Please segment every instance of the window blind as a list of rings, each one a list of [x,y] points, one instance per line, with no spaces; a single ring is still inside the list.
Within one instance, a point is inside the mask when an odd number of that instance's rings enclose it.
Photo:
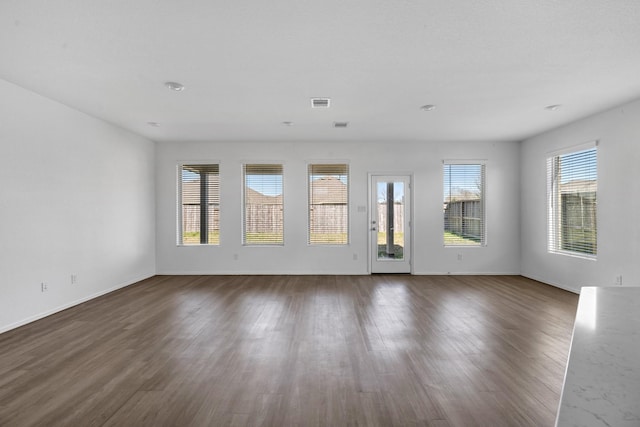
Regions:
[[[349,226],[348,183],[349,173],[347,164],[309,164],[308,169],[308,242],[312,245],[335,244],[340,245],[349,244]]]
[[[484,200],[485,182],[485,164],[471,164],[445,163],[443,167],[444,199],[443,203],[444,223],[444,246],[477,246],[484,245],[486,240],[485,231],[485,204]]]
[[[284,245],[283,182],[283,166],[279,164],[244,164],[243,169],[244,193],[243,244],[248,245]]]
[[[178,243],[183,245],[202,244],[219,245],[220,225],[219,217],[220,198],[219,165],[215,164],[185,164],[180,166],[179,187],[179,200],[180,224],[178,236]]]
[[[554,253],[560,253],[567,252],[579,255],[591,257],[597,255],[597,148],[595,147],[547,157],[548,220],[548,251]]]

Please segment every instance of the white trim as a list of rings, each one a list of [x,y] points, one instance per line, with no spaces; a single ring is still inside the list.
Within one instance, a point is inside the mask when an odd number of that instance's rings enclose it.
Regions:
[[[288,163],[284,161],[272,160],[240,160],[240,166],[244,171],[244,166],[247,165],[280,165],[284,167],[284,166]]]
[[[367,208],[368,212],[367,229],[367,241],[368,245],[367,262],[367,268],[368,274],[373,274],[373,253],[374,253],[371,229],[374,212],[371,205],[373,188],[372,183],[373,177],[398,178],[403,179],[408,178],[408,187],[409,197],[406,199],[409,204],[409,220],[405,219],[409,233],[405,232],[405,236],[409,235],[409,257],[406,259],[409,266],[409,270],[408,274],[414,275],[414,236],[414,198],[414,172],[368,172],[367,195]]]
[[[0,326],[0,334],[25,325],[57,313],[88,301],[126,287],[155,276],[157,274],[146,274],[139,278],[126,281],[107,289],[71,302],[29,317],[5,326]]]
[[[545,153],[547,158],[557,157],[562,155],[571,153],[575,153],[588,150],[595,148],[599,145],[599,140],[592,140],[587,142],[574,145],[562,148]]]
[[[556,255],[567,256],[593,261],[597,260],[597,253],[591,254],[567,250],[559,248],[562,244],[561,231],[562,226],[561,199],[560,189],[562,176],[559,165],[563,156],[586,152],[591,150],[595,150],[596,162],[596,172],[597,170],[597,152],[598,140],[593,140],[586,143],[576,145],[552,152],[547,153],[546,162],[546,198],[547,220],[547,253]],[[596,239],[596,245],[598,240],[597,229],[597,218],[595,223]],[[598,182],[598,178],[596,173],[596,185]]]
[[[183,235],[182,224],[183,220],[182,215],[182,189],[183,185],[182,178],[182,170],[185,165],[218,165],[218,180],[219,202],[218,206],[219,210],[222,203],[220,195],[220,189],[222,188],[221,181],[221,161],[217,160],[209,160],[207,161],[200,160],[196,161],[178,161],[176,168],[176,182],[177,186],[176,193],[176,247],[189,246],[193,246],[182,243],[184,239]],[[216,244],[196,244],[200,246],[221,246],[221,241]]]
[[[187,271],[173,271],[173,270],[158,272],[157,275],[171,275],[180,276],[199,275],[222,276],[228,275],[231,276],[290,276],[305,275],[303,276],[318,275],[345,276],[364,276],[369,275],[369,272],[360,269],[352,271],[342,271],[336,274],[335,270],[306,270],[302,271],[292,270],[281,271],[261,270],[255,270],[219,270],[211,271],[207,270]]]
[[[352,237],[352,231],[351,220],[352,216],[351,211],[351,166],[349,161],[339,161],[307,160],[305,163],[306,185],[307,201],[306,199],[307,218],[306,222],[307,234],[306,242],[308,247],[330,247],[328,246],[341,247],[350,246]],[[339,244],[331,243],[324,244],[322,243],[311,243],[310,222],[311,217],[309,208],[311,203],[311,188],[309,178],[309,167],[313,165],[346,165],[347,173],[347,242]]]
[[[442,162],[443,165],[458,165],[456,164],[464,165],[468,164],[471,165],[478,164],[485,165],[489,162],[488,161],[487,159],[443,159]]]
[[[306,165],[313,164],[321,164],[334,165],[338,165],[343,164],[350,165],[350,161],[349,160],[339,159],[307,159],[309,160],[305,160]]]
[[[412,275],[427,276],[431,275],[434,276],[475,276],[473,275],[482,276],[522,276],[521,272],[498,271],[500,272],[488,271],[475,271],[471,272],[467,271],[453,271],[449,272],[439,271],[426,271],[422,272],[413,272]]]
[[[286,163],[283,161],[257,161],[253,162],[249,161],[241,161],[240,166],[241,205],[240,238],[241,247],[249,248],[254,247],[284,247],[286,242],[286,212],[287,214],[286,203],[287,197],[285,197],[285,175]],[[281,166],[282,185],[282,210],[283,214],[282,225],[282,243],[272,243],[250,244],[246,243],[246,165],[258,165]]]
[[[538,277],[534,275],[531,275],[520,273],[521,276],[526,278],[540,282],[545,284],[551,286],[567,291],[577,294],[579,294],[581,290],[577,290],[573,288],[553,282],[549,282],[549,281]]]
[[[555,249],[551,248],[552,249],[548,249],[548,253],[554,255],[558,255],[567,256],[575,258],[582,259],[589,261],[597,261],[597,254],[588,254],[575,251],[571,251],[559,249]]]
[[[466,165],[477,165],[481,166],[482,182],[482,196],[481,200],[482,204],[482,241],[477,245],[466,245],[446,244],[443,237],[442,244],[444,248],[454,248],[458,249],[462,247],[467,247],[484,248],[488,246],[488,238],[487,203],[488,173],[487,160],[459,160],[443,159],[441,171],[442,185],[441,187],[444,188],[445,177],[443,176],[445,166]],[[444,221],[442,224],[444,232]],[[443,204],[444,202],[444,196],[443,198]]]
[[[187,161],[179,161],[176,163],[180,166],[187,165],[201,165],[216,164],[220,166],[223,162],[220,160],[205,160],[199,159],[201,160]]]

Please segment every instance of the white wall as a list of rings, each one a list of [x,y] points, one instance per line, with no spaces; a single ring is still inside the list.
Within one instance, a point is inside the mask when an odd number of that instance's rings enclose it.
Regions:
[[[155,274],[155,189],[154,174],[155,148],[152,142],[6,82],[0,79],[0,332],[10,329],[90,298]],[[41,282],[47,283],[48,292],[41,292]],[[71,274],[77,274],[77,284],[71,284]]]
[[[640,100],[529,139],[521,144],[481,142],[455,143],[390,143],[376,142],[344,143],[275,143],[271,142],[221,143],[154,143],[4,81],[0,81],[0,332],[156,274],[368,274],[368,214],[357,209],[368,204],[368,173],[413,173],[413,274],[520,274],[576,292],[583,286],[611,286],[620,274],[625,286],[639,286],[640,212]],[[546,153],[595,139],[599,140],[598,157],[598,256],[596,261],[550,254],[546,251]],[[487,163],[487,246],[482,248],[444,248],[442,244],[442,188],[441,163],[443,159],[485,159]],[[222,217],[221,246],[176,246],[176,166],[179,161],[219,161],[221,165]],[[309,247],[306,242],[306,163],[341,160],[350,163],[351,243],[344,247]],[[242,247],[241,242],[241,164],[245,162],[282,162],[285,166],[285,247]],[[41,292],[41,282],[46,282],[49,291]],[[77,275],[78,283],[72,285],[70,275]]]
[[[596,115],[522,142],[521,154],[521,175],[522,189],[521,208],[522,216],[521,269],[522,275],[577,292],[584,286],[613,286],[617,275],[622,275],[624,286],[640,286],[640,100]],[[546,158],[548,152],[598,139],[598,209],[597,214],[598,236],[598,252],[596,261],[547,253],[546,228]]]
[[[368,204],[368,172],[408,172],[414,175],[413,200],[413,272],[417,274],[476,273],[519,274],[519,144],[478,142],[460,143],[386,143],[374,142],[352,143],[277,143],[267,142],[193,143],[158,143],[157,148],[157,268],[159,274],[240,274],[245,273],[288,274],[366,274],[368,270],[368,214],[357,209]],[[442,242],[442,185],[442,159],[487,159],[487,221],[488,245],[483,248],[444,248]],[[221,166],[221,246],[176,246],[176,186],[178,161],[218,160]],[[307,245],[307,202],[306,169],[307,161],[345,160],[350,164],[351,244],[345,247],[311,247]],[[243,162],[279,162],[284,163],[285,247],[243,247],[241,243],[241,166]],[[458,253],[463,253],[463,261],[458,261]]]

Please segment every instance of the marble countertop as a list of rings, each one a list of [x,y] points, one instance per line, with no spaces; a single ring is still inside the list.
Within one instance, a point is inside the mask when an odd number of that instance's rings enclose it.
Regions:
[[[563,389],[555,427],[580,426],[614,426],[618,427],[633,426],[640,427],[640,287],[583,287],[581,291]]]

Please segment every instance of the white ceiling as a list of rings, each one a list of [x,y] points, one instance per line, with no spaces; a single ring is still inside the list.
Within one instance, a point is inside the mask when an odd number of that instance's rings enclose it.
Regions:
[[[199,0],[1,0],[0,5],[0,78],[157,141],[239,141],[353,141],[518,140],[640,97],[640,0]],[[331,97],[330,110],[310,109],[310,97]],[[179,81],[187,87],[180,93],[164,88],[165,81]],[[333,129],[333,121],[349,121],[348,129]],[[425,104],[436,104],[438,109],[426,113],[418,108]],[[563,104],[557,112],[543,109],[550,104]],[[282,126],[282,121],[293,121],[293,126]]]

